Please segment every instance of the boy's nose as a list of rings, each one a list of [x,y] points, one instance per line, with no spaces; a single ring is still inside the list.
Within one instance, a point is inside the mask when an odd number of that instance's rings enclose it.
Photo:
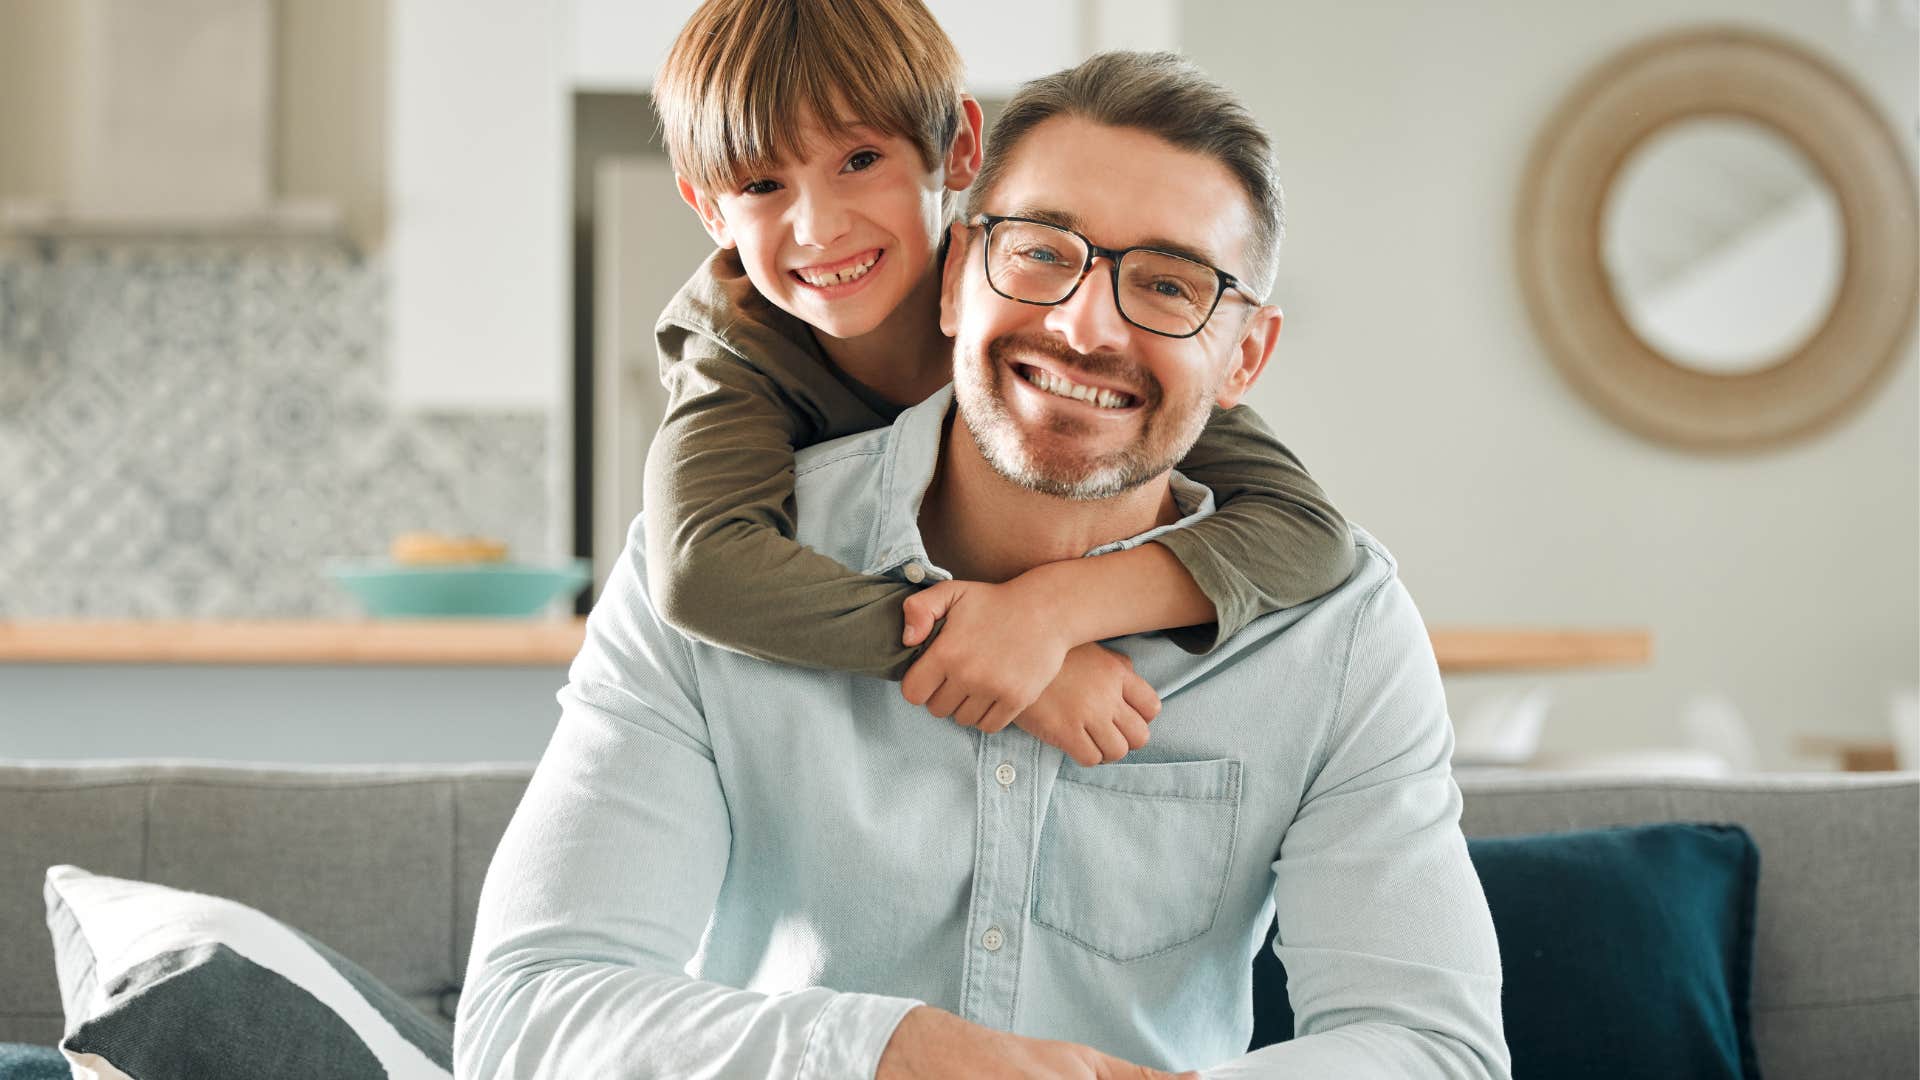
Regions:
[[[1118,310],[1113,293],[1111,271],[1105,256],[1099,256],[1077,290],[1067,301],[1049,308],[1044,325],[1061,336],[1070,347],[1082,353],[1123,350],[1128,344],[1130,329]]]
[[[795,201],[792,222],[795,242],[803,246],[828,249],[849,231],[851,213],[840,201],[830,196],[806,195]]]

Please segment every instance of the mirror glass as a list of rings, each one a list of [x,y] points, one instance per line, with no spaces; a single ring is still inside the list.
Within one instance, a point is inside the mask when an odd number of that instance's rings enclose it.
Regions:
[[[1841,284],[1845,257],[1843,223],[1839,206],[1822,176],[1793,144],[1770,128],[1744,118],[1691,119],[1662,129],[1635,149],[1616,176],[1602,212],[1602,256],[1623,315],[1645,343],[1678,365],[1709,374],[1744,375],[1789,359],[1823,324]]]

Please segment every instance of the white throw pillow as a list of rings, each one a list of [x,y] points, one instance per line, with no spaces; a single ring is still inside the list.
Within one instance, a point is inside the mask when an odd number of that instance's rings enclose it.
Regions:
[[[104,877],[64,864],[47,870],[45,893],[66,1020],[61,1047],[78,1080],[224,1080],[243,1077],[296,1077],[319,1080],[451,1080],[451,1046],[445,1032],[358,966],[319,942],[247,906],[228,900],[143,882]]]

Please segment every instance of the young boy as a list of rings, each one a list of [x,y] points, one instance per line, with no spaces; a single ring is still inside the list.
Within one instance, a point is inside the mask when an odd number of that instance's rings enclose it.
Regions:
[[[719,246],[663,314],[656,330],[669,406],[646,463],[645,520],[650,595],[663,618],[687,635],[763,659],[900,679],[907,700],[989,733],[1013,722],[1086,764],[1115,760],[1144,744],[1159,699],[1101,639],[1162,629],[1191,651],[1211,649],[1260,614],[1313,599],[1346,579],[1354,556],[1345,522],[1293,457],[1244,406],[1217,413],[1179,469],[1215,492],[1216,513],[1130,550],[1044,565],[1006,583],[940,582],[922,591],[927,569],[913,563],[886,577],[844,566],[794,542],[794,454],[800,447],[883,425],[951,380],[951,343],[938,329],[940,266],[950,198],[971,183],[981,164],[981,108],[962,90],[960,62],[951,42],[918,0],[708,0],[684,27],[656,81],[655,97],[682,194]]]

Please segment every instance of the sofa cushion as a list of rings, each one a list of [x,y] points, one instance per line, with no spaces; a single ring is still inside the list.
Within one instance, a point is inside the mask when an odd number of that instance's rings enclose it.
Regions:
[[[1467,846],[1486,893],[1502,954],[1504,1021],[1516,1080],[1593,1077],[1621,1080],[1685,1077],[1754,1080],[1760,1075],[1748,1020],[1759,856],[1751,838],[1738,826],[1673,824],[1470,840]],[[1292,1037],[1292,1013],[1285,994],[1285,972],[1271,950],[1262,949],[1255,965],[1255,1047]]]
[[[315,940],[238,902],[142,882],[101,876],[64,864],[46,872],[45,897],[67,1027],[59,1048],[77,1074],[112,1078],[221,1080],[228,1077],[297,1076],[323,1080],[449,1080],[452,1048],[444,1031],[354,963]]]

